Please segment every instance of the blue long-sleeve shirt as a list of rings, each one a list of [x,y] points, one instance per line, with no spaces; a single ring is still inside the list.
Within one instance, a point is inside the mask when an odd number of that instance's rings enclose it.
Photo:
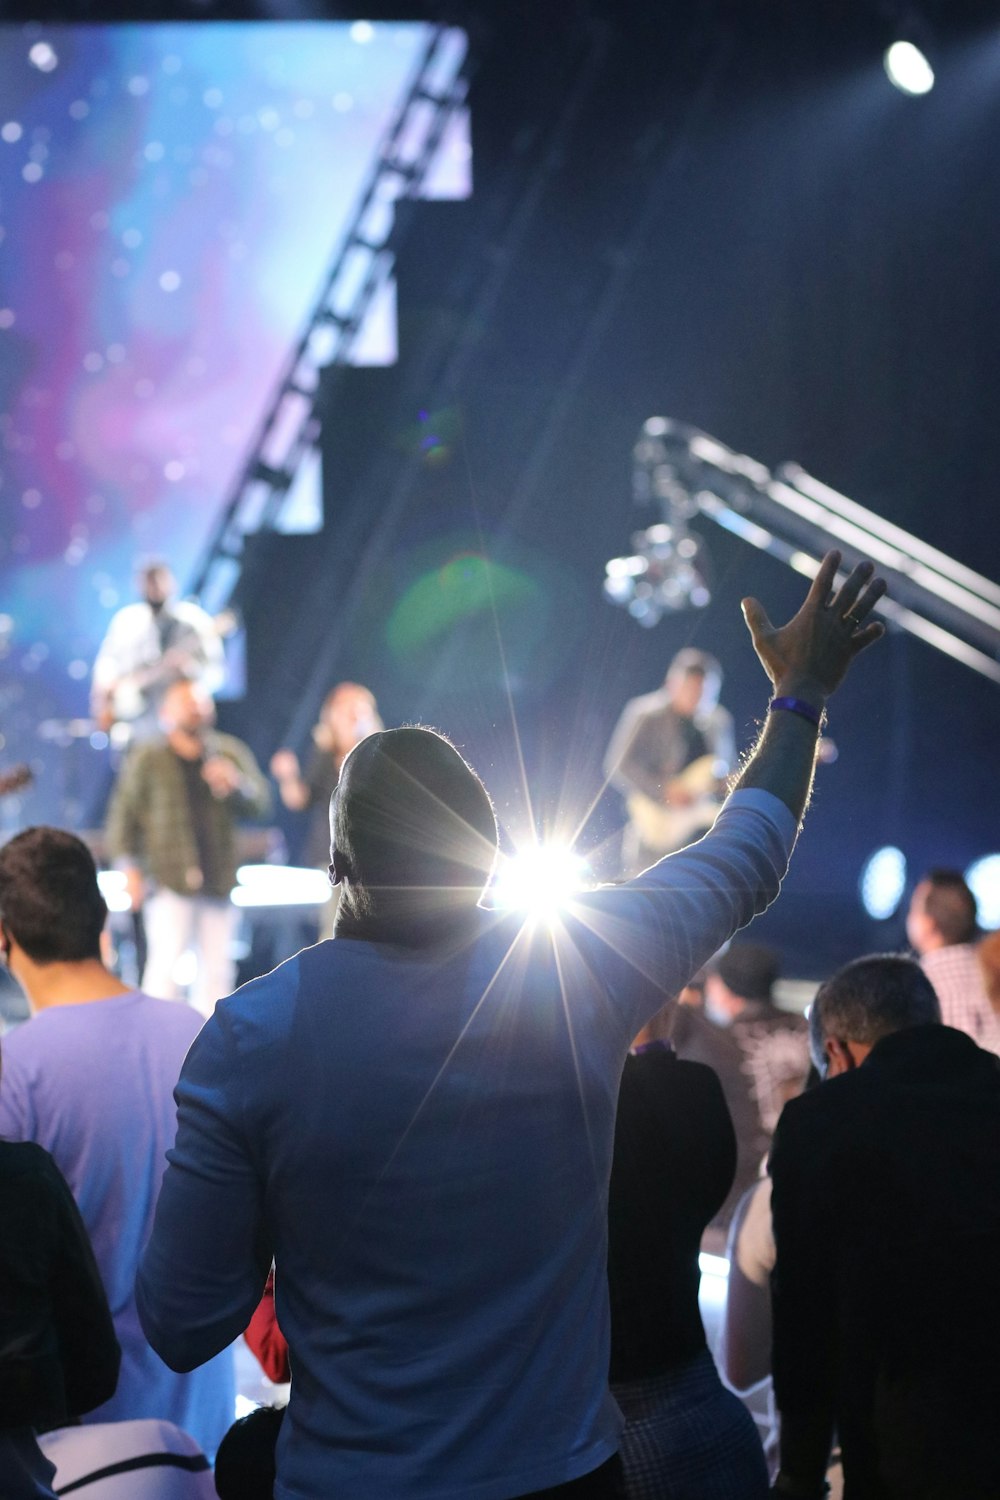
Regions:
[[[277,1317],[290,1345],[293,1393],[278,1450],[277,1500],[336,1494],[339,1500],[497,1500],[563,1483],[595,1468],[616,1450],[620,1418],[607,1390],[606,1200],[618,1083],[630,1041],[643,1022],[733,933],[775,897],[795,834],[794,818],[771,794],[751,790],[731,796],[712,833],[627,886],[605,888],[578,898],[552,931],[483,913],[478,935],[461,951],[444,955],[340,938],[308,949],[219,1004],[188,1054],[177,1091],[178,1130],[138,1282],[139,1313],[150,1342],[174,1368],[189,1369],[224,1346],[249,1320],[275,1256]]]

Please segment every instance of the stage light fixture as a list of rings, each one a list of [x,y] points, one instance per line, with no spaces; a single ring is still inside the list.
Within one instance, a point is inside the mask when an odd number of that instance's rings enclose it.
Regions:
[[[933,70],[924,53],[913,43],[907,40],[897,40],[887,48],[883,59],[885,71],[889,79],[898,90],[912,96],[927,94],[934,85],[935,77]]]
[[[866,913],[875,920],[886,920],[893,916],[898,908],[906,887],[907,873],[907,862],[901,850],[894,846],[885,846],[875,851],[863,866],[859,882],[861,900]]]
[[[503,860],[494,879],[490,895],[490,905],[497,909],[522,912],[528,919],[551,919],[590,883],[588,863],[572,850],[562,846],[540,844],[520,851]]]
[[[611,602],[627,609],[638,623],[648,628],[654,626],[664,615],[691,607],[704,608],[710,603],[711,596],[707,583],[703,542],[684,527],[659,524],[632,535],[634,554],[608,560],[603,592]]]
[[[976,898],[979,924],[983,929],[994,930],[1000,927],[1000,853],[992,853],[974,861],[968,868],[965,874],[966,881]]]
[[[651,629],[665,615],[689,608],[705,608],[711,601],[708,549],[700,536],[690,530],[689,521],[699,512],[698,502],[682,481],[669,446],[676,424],[663,417],[650,417],[643,425],[633,451],[632,490],[635,504],[645,509],[656,507],[663,520],[631,535],[633,553],[607,561],[603,593],[610,602],[626,609],[640,625]]]

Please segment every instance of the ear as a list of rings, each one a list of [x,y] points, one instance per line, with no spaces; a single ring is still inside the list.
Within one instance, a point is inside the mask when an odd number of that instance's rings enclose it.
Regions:
[[[839,1038],[830,1036],[824,1039],[824,1049],[827,1059],[827,1077],[831,1078],[852,1070],[856,1065],[854,1058],[847,1044]]]
[[[344,853],[337,848],[333,848],[331,852],[331,862],[328,871],[332,885],[338,886],[346,880],[349,884],[352,879],[352,873],[351,862]]]

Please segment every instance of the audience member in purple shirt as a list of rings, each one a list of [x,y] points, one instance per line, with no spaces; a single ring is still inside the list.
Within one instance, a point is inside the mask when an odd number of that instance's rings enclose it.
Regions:
[[[89,851],[73,834],[39,827],[20,834],[0,849],[0,953],[31,1003],[33,1018],[4,1037],[4,1083],[0,1095],[0,1139],[37,1142],[52,1154],[71,1189],[89,1233],[123,1352],[117,1393],[85,1419],[100,1422],[152,1417],[172,1421],[212,1454],[234,1417],[234,1376],[228,1350],[187,1376],[174,1374],[151,1349],[139,1327],[133,1286],[140,1254],[150,1232],[167,1151],[176,1133],[173,1091],[186,1053],[203,1019],[184,1004],[154,999],[124,986],[101,963],[99,943],[106,912]]]

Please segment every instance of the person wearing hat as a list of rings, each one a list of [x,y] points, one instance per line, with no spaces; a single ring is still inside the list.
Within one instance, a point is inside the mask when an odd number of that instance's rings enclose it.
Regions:
[[[668,853],[687,844],[711,826],[720,805],[725,780],[736,764],[732,717],[718,702],[722,673],[718,661],[706,652],[687,647],[674,657],[660,689],[628,701],[620,717],[605,756],[604,769],[610,783],[626,797],[628,820],[623,838],[623,864],[626,877],[634,876]]]
[[[774,1003],[773,990],[781,974],[778,954],[767,946],[749,942],[735,942],[712,960],[705,976],[705,1011],[709,1022],[729,1033],[739,1054],[739,1066],[752,1103],[752,1136],[741,1144],[741,1158],[744,1146],[754,1172],[758,1174],[785,1102],[803,1092],[810,1066],[807,1024],[803,1016],[782,1009]]]

